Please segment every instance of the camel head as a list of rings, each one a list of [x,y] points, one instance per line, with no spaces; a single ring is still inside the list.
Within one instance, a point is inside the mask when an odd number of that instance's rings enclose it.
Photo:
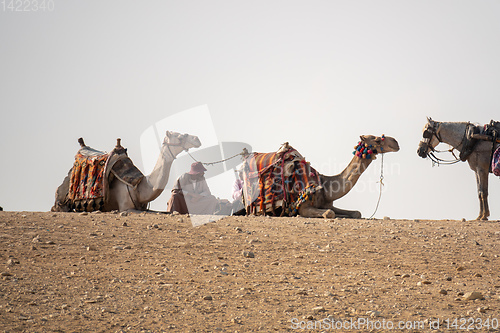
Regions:
[[[186,134],[182,134],[175,132],[167,131],[163,143],[164,146],[171,147],[179,147],[186,151],[191,148],[197,148],[201,146],[201,142],[197,136]]]
[[[361,141],[369,145],[372,145],[374,149],[375,149],[380,153],[396,152],[400,150],[397,140],[392,137],[383,135],[382,136],[366,135],[361,135],[360,137]]]

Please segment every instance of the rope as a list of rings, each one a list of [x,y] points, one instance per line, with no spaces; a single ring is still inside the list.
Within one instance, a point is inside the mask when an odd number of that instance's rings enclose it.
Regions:
[[[380,181],[379,179],[380,186],[379,195],[375,210],[371,216],[368,218],[370,219],[374,218],[373,217],[376,213],[378,209],[381,198],[382,193],[382,189],[384,185],[383,182],[384,177],[383,174],[383,167],[384,155],[382,152],[381,157],[381,170]]]
[[[219,161],[211,162],[201,162],[204,165],[209,166],[227,161],[241,155],[242,156],[244,156],[248,154],[248,152],[245,147],[242,152],[230,157]],[[200,162],[201,161],[196,160],[187,150],[187,154],[196,162]]]

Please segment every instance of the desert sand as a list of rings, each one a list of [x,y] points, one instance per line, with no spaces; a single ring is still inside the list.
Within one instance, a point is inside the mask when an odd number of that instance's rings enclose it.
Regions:
[[[402,328],[407,332],[462,332],[467,328],[483,332],[500,330],[500,221],[411,220],[375,219],[309,219],[297,217],[231,216],[193,228],[188,215],[147,214],[16,212],[0,212],[0,332],[261,332],[345,331],[377,332]]]

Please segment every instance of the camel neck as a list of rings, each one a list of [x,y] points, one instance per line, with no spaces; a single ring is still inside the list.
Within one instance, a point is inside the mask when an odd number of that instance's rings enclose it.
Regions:
[[[170,171],[172,164],[176,156],[182,149],[182,147],[168,147],[167,145],[163,145],[160,152],[160,156],[159,156],[156,164],[150,175],[147,176],[148,182],[152,188],[153,192],[158,190],[163,191],[165,187],[168,182]]]
[[[354,186],[358,180],[361,175],[371,163],[373,159],[365,159],[354,156],[348,165],[340,174],[333,176],[322,176],[322,183],[325,190],[325,196],[327,201],[331,201],[336,200],[342,197],[350,191]]]

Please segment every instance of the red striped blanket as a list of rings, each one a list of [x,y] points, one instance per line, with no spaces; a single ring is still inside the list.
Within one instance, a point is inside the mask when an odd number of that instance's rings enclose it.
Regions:
[[[247,213],[269,212],[275,215],[275,208],[282,207],[281,215],[296,215],[302,203],[312,198],[311,193],[320,188],[320,184],[319,175],[315,169],[311,167],[298,151],[288,145],[274,153],[255,153],[251,155],[245,160],[243,168],[244,181],[243,192]]]

